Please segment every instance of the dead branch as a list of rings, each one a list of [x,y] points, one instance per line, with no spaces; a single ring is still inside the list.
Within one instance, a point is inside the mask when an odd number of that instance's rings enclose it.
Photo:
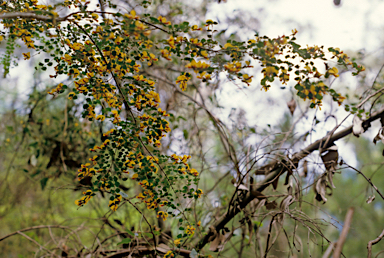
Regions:
[[[330,147],[334,142],[352,133],[352,126],[350,126],[345,129],[331,136],[327,135],[307,147],[299,152],[295,153],[289,161],[285,160],[281,161],[275,161],[261,168],[255,172],[255,174],[266,175],[265,171],[269,171],[263,181],[262,181],[256,186],[254,190],[248,192],[243,200],[240,201],[238,206],[229,208],[210,228],[208,234],[201,238],[195,247],[196,250],[200,250],[208,243],[210,238],[217,232],[222,229],[230,221],[244,208],[253,200],[258,197],[263,190],[264,190],[284,173],[290,169],[296,168],[300,160],[321,147],[323,149]],[[363,128],[369,128],[372,121],[374,121],[384,116],[384,106],[379,111],[375,112],[370,118],[366,119],[363,123]],[[328,142],[326,146],[324,146],[326,141]]]

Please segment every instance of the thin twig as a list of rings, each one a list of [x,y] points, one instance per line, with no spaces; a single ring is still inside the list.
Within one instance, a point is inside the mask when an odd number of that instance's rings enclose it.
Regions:
[[[357,172],[364,177],[367,182],[371,185],[384,201],[384,197],[383,195],[373,183],[372,183],[371,179],[366,177],[365,174],[353,167],[349,165],[344,162],[345,165]]]

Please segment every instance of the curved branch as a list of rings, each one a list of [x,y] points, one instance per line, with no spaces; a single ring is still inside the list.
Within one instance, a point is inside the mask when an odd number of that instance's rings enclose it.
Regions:
[[[367,246],[368,252],[368,256],[366,257],[371,258],[372,252],[372,245],[375,245],[376,244],[384,238],[384,229],[381,233],[376,239],[369,241]]]

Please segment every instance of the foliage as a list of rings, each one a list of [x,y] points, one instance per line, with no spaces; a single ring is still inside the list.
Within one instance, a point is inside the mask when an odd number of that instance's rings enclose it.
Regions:
[[[245,231],[251,241],[253,233],[259,234],[265,217],[271,217],[266,242],[266,254],[270,251],[270,237],[273,223],[281,225],[287,213],[294,221],[301,221],[300,227],[325,238],[315,222],[301,222],[306,215],[301,209],[300,183],[293,184],[291,176],[298,163],[307,154],[290,159],[283,158],[269,169],[254,168],[257,161],[265,158],[267,154],[279,151],[278,144],[287,140],[276,138],[268,150],[261,154],[254,148],[255,159],[250,161],[250,149],[246,150],[246,140],[254,128],[240,127],[241,121],[233,128],[240,136],[229,137],[224,125],[207,108],[204,102],[207,97],[214,104],[213,95],[200,93],[203,87],[213,92],[223,74],[231,81],[250,86],[253,78],[248,71],[256,65],[261,67],[262,78],[259,85],[267,92],[277,78],[283,84],[293,81],[297,96],[310,101],[309,108],[320,108],[327,93],[339,106],[346,98],[327,85],[330,78],[339,76],[339,69],[331,64],[334,59],[339,68],[351,69],[355,76],[366,69],[337,48],[301,47],[296,41],[296,29],[291,35],[272,38],[257,35],[245,42],[232,39],[221,43],[215,27],[218,23],[210,19],[193,26],[187,21],[174,22],[152,11],[150,1],[144,1],[126,12],[113,2],[99,5],[100,10],[93,10],[89,1],[67,0],[51,5],[43,5],[34,0],[0,2],[2,27],[0,39],[7,40],[7,52],[2,61],[5,77],[8,73],[17,41],[21,40],[30,51],[22,53],[23,59],[40,58],[36,70],[48,73],[56,84],[47,91],[53,97],[48,101],[42,93],[34,92],[28,97],[31,104],[27,122],[20,128],[9,128],[22,138],[18,148],[23,144],[28,145],[30,169],[23,168],[33,177],[37,176],[42,190],[63,173],[75,190],[81,189],[84,195],[74,202],[80,207],[104,197],[108,199],[109,214],[119,213],[124,204],[141,215],[146,224],[145,228],[132,225],[135,230],[116,231],[116,235],[124,237],[117,245],[126,248],[138,237],[150,246],[139,255],[151,254],[172,257],[179,255],[210,255],[202,250],[207,243],[211,242],[210,251],[218,251],[232,236],[236,239],[236,229],[240,228],[243,235],[240,249],[244,248]],[[229,191],[222,186],[215,190],[217,183],[200,186],[211,176],[202,176],[206,163],[202,141],[221,142],[223,148],[215,150],[221,160],[210,157],[213,164],[221,165],[232,171],[234,190]],[[331,186],[337,158],[332,166],[324,162],[327,172],[316,181],[316,199],[326,202],[325,191]],[[288,193],[284,195],[277,211],[277,199],[260,193],[271,183],[276,190],[280,175],[286,171],[287,175]],[[164,85],[171,85],[174,92],[179,94],[192,105],[182,110],[170,107],[178,98],[168,97],[168,103],[161,108],[161,90]],[[213,215],[197,209],[196,205],[203,205],[204,192],[218,195],[223,206]],[[166,230],[164,224],[167,219],[172,226],[171,240],[159,244]],[[189,120],[203,124],[211,124],[211,128],[188,130]],[[257,175],[267,175],[264,183],[254,185],[251,172]],[[94,251],[79,252],[75,255],[107,255],[96,247]],[[193,161],[193,155],[171,150],[189,145],[190,153],[197,153]],[[330,136],[325,144],[315,147],[326,150],[336,140]],[[239,223],[230,229],[225,225],[239,214]],[[65,247],[60,251],[74,255],[76,248]],[[254,213],[263,206],[268,210],[262,217]],[[326,70],[321,74],[318,63],[325,64]],[[182,139],[177,139],[175,135],[180,128],[182,132]],[[50,173],[43,171],[51,167],[60,168]],[[34,114],[37,110],[48,115],[44,117]],[[253,202],[251,211],[244,208]],[[194,93],[200,95],[200,101],[193,97]],[[209,117],[202,116],[200,111],[205,111]],[[155,226],[154,212],[158,220]],[[49,111],[48,104],[54,107]],[[189,116],[191,111],[195,118]]]

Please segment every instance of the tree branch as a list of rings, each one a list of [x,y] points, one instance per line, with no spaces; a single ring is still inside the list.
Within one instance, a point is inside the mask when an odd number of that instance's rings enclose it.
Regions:
[[[342,249],[344,244],[349,230],[353,215],[354,211],[354,207],[350,207],[347,212],[345,219],[343,228],[338,241],[337,242],[335,250],[333,256],[333,258],[339,258],[342,252]]]
[[[44,21],[52,21],[61,22],[67,19],[70,16],[60,17],[56,17],[52,15],[54,14],[48,15],[38,15],[34,13],[30,12],[14,12],[10,13],[0,14],[0,19],[10,19],[21,18],[34,19]]]
[[[376,244],[384,238],[384,229],[381,233],[376,239],[369,241],[367,246],[368,252],[368,256],[366,257],[371,258],[372,252],[372,245],[375,245]]]
[[[254,190],[247,192],[244,199],[240,200],[239,204],[231,208],[218,219],[210,228],[208,234],[202,237],[195,247],[196,250],[201,250],[206,244],[210,242],[215,233],[224,228],[226,224],[230,221],[244,208],[253,200],[261,196],[261,192],[267,188],[270,184],[279,178],[282,174],[290,169],[296,168],[300,160],[304,158],[311,153],[320,147],[324,149],[331,146],[334,142],[352,133],[352,126],[350,126],[345,129],[335,134],[331,138],[328,134],[299,152],[295,153],[289,161],[289,164],[287,160],[281,161],[275,161],[261,168],[254,173],[256,174],[263,175],[267,174],[264,180],[257,184]],[[371,122],[384,116],[384,106],[379,111],[375,112],[372,116],[363,122],[364,129],[370,127]],[[328,140],[327,146],[322,146],[327,140]],[[264,171],[270,171],[267,173]]]
[[[23,229],[17,231],[4,236],[0,238],[0,242],[11,236],[18,234],[20,234],[20,232],[30,231],[30,230],[46,228],[58,228],[70,230],[70,228],[65,226],[53,225],[42,225],[40,226],[35,226]]]

